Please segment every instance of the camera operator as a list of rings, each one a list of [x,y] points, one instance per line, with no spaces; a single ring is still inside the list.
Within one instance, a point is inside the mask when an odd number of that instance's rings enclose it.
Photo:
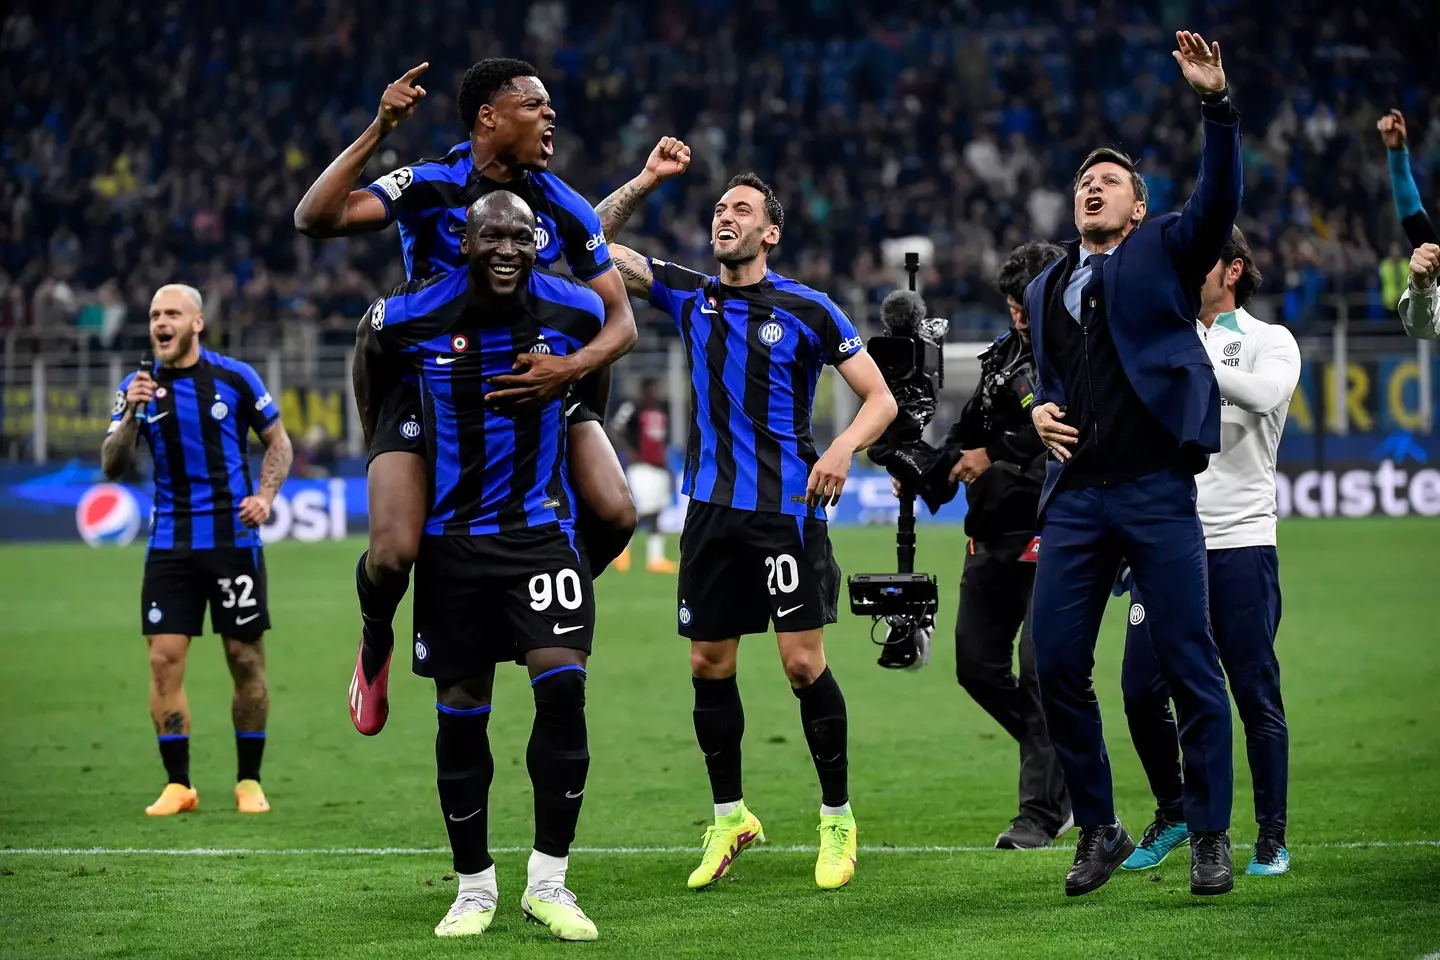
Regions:
[[[918,491],[931,506],[951,500],[963,483],[968,506],[964,529],[969,538],[959,592],[960,599],[956,630],[956,666],[959,683],[1020,745],[1019,813],[995,842],[999,849],[1029,849],[1047,846],[1074,823],[1060,765],[1048,735],[1040,704],[1028,613],[1035,571],[1033,542],[1038,501],[1045,474],[1045,449],[1032,425],[1030,413],[1035,371],[1028,321],[1021,303],[1026,285],[1064,251],[1054,244],[1036,240],[1016,248],[1001,268],[996,285],[1007,297],[1013,325],[981,354],[981,381],[947,436],[938,461],[927,471]],[[1012,672],[1016,631],[1020,632],[1020,676]]]

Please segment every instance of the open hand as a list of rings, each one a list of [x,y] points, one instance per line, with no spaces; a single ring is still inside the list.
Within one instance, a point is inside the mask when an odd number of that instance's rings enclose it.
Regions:
[[[1047,402],[1032,408],[1032,420],[1043,443],[1062,463],[1066,461],[1074,455],[1069,448],[1078,444],[1079,429],[1062,422],[1065,414],[1054,402]]]
[[[684,173],[688,168],[691,158],[690,148],[682,141],[673,137],[664,137],[657,144],[647,159],[645,171],[654,176],[657,181],[663,181]]]
[[[1382,116],[1377,123],[1377,127],[1388,150],[1397,151],[1406,147],[1406,122],[1400,110],[1392,108],[1389,112]]]
[[[1215,93],[1225,89],[1226,83],[1218,41],[1208,45],[1201,35],[1187,31],[1177,31],[1176,36],[1178,49],[1172,53],[1186,80],[1199,93]]]
[[[383,94],[377,113],[377,120],[380,125],[382,135],[388,134],[401,122],[411,116],[421,100],[426,97],[426,89],[414,81],[429,68],[429,62],[424,62],[412,68],[401,77],[387,86]]]
[[[243,498],[239,506],[239,520],[245,527],[256,528],[265,523],[270,518],[272,501],[268,497],[261,495],[254,495]]]
[[[529,409],[564,393],[570,384],[579,379],[584,373],[571,358],[552,354],[527,353],[516,356],[513,370],[520,372],[490,377],[487,382],[497,388],[486,394],[485,399],[487,403],[506,409],[518,411]]]

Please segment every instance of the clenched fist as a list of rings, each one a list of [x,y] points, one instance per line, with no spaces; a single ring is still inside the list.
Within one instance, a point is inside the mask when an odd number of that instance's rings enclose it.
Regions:
[[[1418,289],[1427,289],[1435,285],[1437,277],[1440,272],[1440,246],[1426,242],[1415,250],[1410,261],[1411,283]]]

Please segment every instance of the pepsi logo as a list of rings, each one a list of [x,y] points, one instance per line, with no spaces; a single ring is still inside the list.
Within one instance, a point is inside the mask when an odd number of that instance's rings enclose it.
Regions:
[[[457,353],[464,353],[468,348],[469,343],[467,337],[463,335],[458,334],[452,337],[451,344],[451,351]]]
[[[136,538],[141,526],[141,515],[137,501],[128,488],[118,484],[102,483],[89,488],[81,498],[76,509],[77,528],[82,538],[93,547],[128,545]]]

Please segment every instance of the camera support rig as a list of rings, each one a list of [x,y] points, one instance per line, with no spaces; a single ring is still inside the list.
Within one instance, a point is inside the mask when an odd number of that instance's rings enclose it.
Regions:
[[[915,544],[915,493],[910,484],[901,482],[897,531],[897,573],[857,574],[847,579],[852,614],[872,617],[872,640],[875,627],[883,617],[887,625],[885,639],[877,642],[884,647],[878,662],[882,667],[918,669],[928,664],[935,612],[938,608],[938,584],[935,575],[914,572]],[[900,352],[910,354],[908,361],[880,363],[889,383],[891,376],[923,379],[926,347],[912,334],[909,345]],[[910,291],[915,292],[919,263],[919,254],[910,251],[904,256]],[[928,411],[915,417],[921,429],[933,411],[933,397]],[[901,341],[901,336],[872,337],[871,344],[877,346],[879,341]],[[875,352],[896,357],[894,349]]]

